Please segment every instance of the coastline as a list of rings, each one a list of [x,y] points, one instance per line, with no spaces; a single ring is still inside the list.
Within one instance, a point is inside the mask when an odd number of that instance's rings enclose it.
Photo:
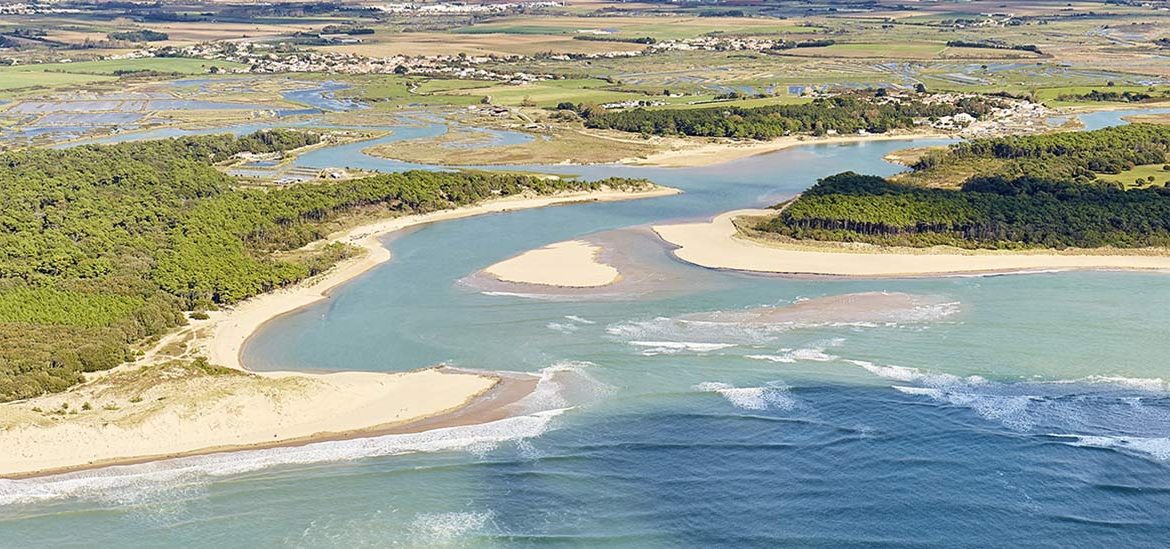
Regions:
[[[658,225],[651,228],[661,239],[674,246],[673,255],[682,261],[709,268],[773,274],[860,277],[913,277],[991,274],[1047,270],[1105,270],[1170,271],[1170,253],[1140,255],[1131,250],[1076,250],[1072,251],[1038,250],[1034,252],[961,250],[954,248],[884,248],[867,245],[819,246],[768,242],[743,235],[733,223],[736,217],[774,215],[776,210],[749,209],[726,212],[707,222]]]
[[[893,131],[883,134],[853,135],[844,135],[820,137],[806,136],[790,136],[777,138],[772,140],[746,143],[728,141],[724,142],[706,143],[696,146],[658,152],[643,158],[626,159],[623,164],[670,168],[697,167],[710,166],[754,156],[770,153],[798,146],[812,145],[846,144],[885,141],[909,141],[919,139],[941,139],[957,137],[952,134],[936,132],[906,132]]]
[[[197,344],[211,363],[244,370],[240,355],[247,340],[268,322],[282,315],[290,313],[326,298],[331,290],[389,260],[391,255],[378,239],[390,233],[412,227],[442,221],[493,213],[585,202],[599,202],[640,199],[674,195],[682,191],[672,188],[659,186],[647,191],[630,192],[611,190],[592,192],[577,192],[535,197],[511,197],[458,208],[417,215],[397,217],[360,226],[330,237],[322,242],[337,242],[358,246],[366,252],[360,256],[343,262],[321,276],[289,288],[263,294],[244,301],[226,312],[218,311],[209,313],[209,319],[200,323],[211,334]]]
[[[266,322],[326,298],[331,290],[391,258],[379,240],[384,234],[419,225],[477,215],[563,204],[645,198],[675,194],[679,190],[659,186],[646,191],[631,192],[611,190],[574,192],[547,196],[517,196],[426,214],[385,219],[343,231],[313,245],[337,241],[363,247],[365,253],[343,262],[319,276],[292,287],[257,296],[168,334],[136,361],[90,376],[87,382],[68,391],[0,405],[0,446],[7,450],[0,458],[0,479],[36,477],[121,464],[147,462],[178,457],[412,432],[507,418],[506,407],[535,391],[537,377],[456,370],[443,367],[396,373],[342,371],[329,373],[249,372],[239,358],[244,342]],[[174,362],[175,355],[164,349],[177,344],[185,348],[182,358],[206,357],[214,366]]]
[[[82,472],[109,467],[140,464],[182,458],[245,451],[304,446],[315,443],[377,437],[391,435],[420,433],[425,431],[491,422],[509,417],[511,407],[533,392],[538,380],[535,376],[500,375],[488,376],[442,367],[402,373],[412,374],[429,370],[442,371],[447,375],[451,373],[473,375],[493,379],[493,384],[485,390],[470,396],[459,404],[433,414],[401,421],[361,427],[335,432],[319,433],[274,441],[265,441],[246,444],[227,444],[182,451],[175,451],[127,457],[117,457],[92,461],[82,464],[37,468],[12,473],[0,472],[0,480],[20,480]]]

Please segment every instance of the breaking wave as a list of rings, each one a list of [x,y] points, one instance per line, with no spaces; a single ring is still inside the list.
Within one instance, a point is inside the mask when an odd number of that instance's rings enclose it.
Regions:
[[[652,356],[666,354],[674,354],[685,352],[706,353],[727,348],[734,347],[734,343],[711,343],[676,341],[629,341],[629,345],[645,348],[639,353],[645,356]]]
[[[524,416],[512,417],[483,424],[436,429],[419,433],[397,434],[350,440],[318,442],[301,446],[239,451],[181,458],[140,464],[116,466],[30,479],[0,480],[0,506],[68,498],[81,498],[120,504],[126,504],[149,499],[152,494],[171,493],[174,488],[204,483],[211,479],[248,473],[276,466],[350,461],[364,458],[399,455],[408,453],[464,450],[481,451],[507,441],[516,441],[539,436],[547,430],[553,418],[563,413],[564,409],[553,409]]]
[[[771,382],[762,387],[735,387],[729,384],[720,382],[702,382],[693,387],[695,391],[716,393],[722,396],[735,407],[747,410],[762,410],[771,409],[792,410],[796,405],[796,400],[792,398],[788,392],[788,387],[781,382]]]
[[[512,442],[523,448],[528,439],[539,437],[549,429],[553,419],[572,407],[583,404],[609,393],[610,387],[590,377],[585,371],[591,363],[564,361],[541,370],[535,390],[514,405],[522,414],[482,424],[434,429],[418,433],[395,434],[348,440],[316,442],[301,446],[237,451],[179,458],[131,465],[122,465],[35,478],[11,480],[0,479],[0,506],[74,498],[122,504],[129,504],[155,500],[200,487],[217,478],[239,475],[278,466],[351,461],[367,458],[419,453],[462,451],[481,457],[503,443]]]
[[[1101,436],[1066,434],[1053,434],[1049,436],[1074,446],[1116,450],[1133,454],[1160,462],[1170,461],[1170,437]]]
[[[829,362],[837,360],[841,357],[825,352],[827,347],[839,347],[845,340],[841,338],[835,338],[821,345],[796,349],[780,349],[777,354],[760,354],[744,355],[748,359],[769,361],[780,363],[794,363],[802,361]]]
[[[1170,461],[1170,398],[1165,380],[1154,378],[1133,378],[1114,376],[1093,376],[1064,380],[997,381],[978,376],[960,376],[898,366],[883,366],[860,360],[846,360],[879,377],[897,382],[892,388],[904,394],[926,398],[938,403],[972,411],[981,418],[1016,432],[1054,437],[1074,446],[1112,449],[1160,461]]]

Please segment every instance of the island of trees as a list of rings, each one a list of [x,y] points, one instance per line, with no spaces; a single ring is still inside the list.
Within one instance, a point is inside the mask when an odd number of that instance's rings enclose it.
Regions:
[[[1127,188],[1097,179],[1097,174],[1117,174],[1138,166],[1166,164],[1170,144],[1170,126],[1136,124],[1093,131],[976,140],[951,146],[948,151],[924,156],[909,174],[892,181],[879,177],[845,173],[825,178],[790,203],[782,205],[782,212],[755,227],[764,233],[799,239],[922,247],[937,245],[994,249],[1170,246],[1170,189],[1163,187]]]
[[[673,135],[759,139],[769,139],[791,134],[809,133],[820,136],[828,132],[853,133],[860,131],[883,133],[889,130],[914,127],[920,120],[966,113],[978,118],[1001,106],[1001,101],[995,98],[968,96],[953,102],[927,102],[915,97],[899,98],[888,97],[883,90],[816,99],[809,103],[745,108],[732,106],[690,109],[637,109],[620,111],[610,111],[585,105],[562,104],[558,107],[572,109],[584,118],[587,127],[657,135]]]
[[[138,42],[165,41],[170,37],[165,33],[144,29],[139,30],[134,30],[109,33],[108,36],[111,40],[116,40]]]
[[[33,149],[0,154],[0,326],[0,401],[25,398],[63,389],[82,380],[82,372],[108,369],[132,358],[134,345],[186,322],[185,311],[199,311],[225,305],[313,276],[352,252],[338,243],[307,252],[301,247],[324,236],[342,218],[356,214],[406,215],[453,207],[502,196],[600,188],[641,188],[651,185],[643,180],[614,179],[591,182],[499,173],[414,171],[326,183],[310,182],[274,189],[247,187],[214,166],[240,153],[285,151],[317,143],[321,137],[313,132],[269,130],[241,137],[207,136],[52,150]]]

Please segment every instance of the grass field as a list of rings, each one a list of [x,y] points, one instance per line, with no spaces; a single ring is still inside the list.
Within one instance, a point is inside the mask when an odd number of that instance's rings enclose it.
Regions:
[[[606,32],[611,36],[625,38],[650,37],[661,40],[693,38],[713,33],[763,35],[792,34],[813,34],[819,32],[817,28],[804,27],[780,20],[764,18],[664,16],[660,17],[514,17],[460,28],[453,32],[460,34],[551,35],[576,35],[585,32]]]
[[[28,88],[51,88],[114,80],[114,77],[97,75],[41,72],[29,72],[13,70],[0,70],[0,90],[14,90]]]
[[[810,57],[854,58],[872,58],[910,60],[920,60],[933,59],[939,56],[946,47],[944,43],[920,43],[908,42],[883,44],[873,43],[842,43],[824,47],[800,48],[786,51],[786,55]]]
[[[181,58],[142,58],[138,59],[109,60],[65,63],[52,63],[7,67],[0,70],[0,74],[11,72],[49,72],[81,74],[111,75],[120,70],[134,71],[147,70],[188,74],[204,74],[212,66],[228,69],[243,67],[239,64],[225,61]]]
[[[577,40],[565,35],[516,34],[452,34],[436,32],[380,32],[368,39],[364,43],[332,46],[322,46],[315,49],[380,57],[399,55],[456,55],[461,53],[480,56],[489,55],[532,55],[546,53],[575,53],[586,54],[619,51],[640,51],[646,46],[635,44]]]
[[[1164,186],[1170,183],[1170,169],[1165,169],[1169,164],[1155,164],[1138,166],[1133,169],[1116,174],[1098,174],[1098,179],[1105,181],[1122,183],[1126,188],[1134,188],[1156,186]]]
[[[1074,106],[1103,106],[1125,104],[1120,102],[1111,102],[1076,100],[1061,100],[1060,96],[1071,96],[1084,95],[1093,91],[1121,93],[1129,92],[1147,94],[1153,96],[1155,100],[1164,101],[1170,101],[1170,87],[1132,86],[1071,86],[1037,89],[1035,93],[1036,99],[1051,107]]]
[[[379,146],[366,152],[374,155],[412,162],[443,165],[508,165],[576,163],[608,163],[625,159],[645,157],[658,149],[650,142],[638,139],[607,137],[570,129],[564,129],[542,134],[527,143],[503,146],[481,146],[484,136],[472,130],[453,131],[436,138],[402,141]]]
[[[603,80],[589,79],[540,81],[521,85],[501,85],[483,88],[452,90],[450,94],[471,94],[479,97],[490,96],[493,104],[517,106],[526,103],[542,107],[552,107],[561,102],[586,103],[601,103],[630,100],[652,99],[644,94],[610,90],[604,88],[613,86]]]

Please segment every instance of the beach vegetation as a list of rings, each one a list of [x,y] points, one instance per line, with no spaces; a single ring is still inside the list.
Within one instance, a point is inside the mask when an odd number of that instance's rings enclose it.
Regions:
[[[1136,124],[1094,131],[974,140],[954,145],[946,153],[916,165],[917,171],[951,170],[954,163],[968,169],[976,159],[986,168],[966,177],[957,188],[934,188],[913,184],[913,177],[891,181],[880,177],[846,173],[825,178],[783,208],[780,214],[758,224],[758,230],[791,238],[918,247],[944,245],[966,248],[1011,249],[1031,248],[1170,247],[1170,190],[1143,178],[1141,188],[1128,188],[1107,177],[1132,172],[1137,167],[1163,165],[1170,150],[1170,127]]]
[[[498,197],[608,188],[637,189],[651,186],[644,180],[612,179],[594,182],[503,173],[414,171],[327,182],[306,182],[268,190],[246,186],[214,166],[241,153],[284,152],[320,142],[320,135],[309,131],[269,130],[243,136],[217,135],[59,149],[29,149],[0,154],[0,284],[0,401],[26,398],[64,389],[83,380],[83,373],[108,369],[135,357],[135,347],[188,321],[184,311],[204,311],[233,303],[314,276],[355,252],[344,244],[305,247],[329,233],[348,215],[405,215],[451,208]]]
[[[896,129],[912,128],[921,120],[966,113],[978,118],[1000,105],[999,99],[972,96],[962,98],[952,103],[929,103],[913,98],[898,100],[878,98],[875,91],[816,99],[804,104],[781,104],[748,108],[732,106],[684,109],[660,109],[604,110],[581,105],[575,109],[584,119],[587,127],[645,134],[735,138],[764,140],[792,134],[808,134],[823,135],[830,131],[838,133],[883,133]]]

